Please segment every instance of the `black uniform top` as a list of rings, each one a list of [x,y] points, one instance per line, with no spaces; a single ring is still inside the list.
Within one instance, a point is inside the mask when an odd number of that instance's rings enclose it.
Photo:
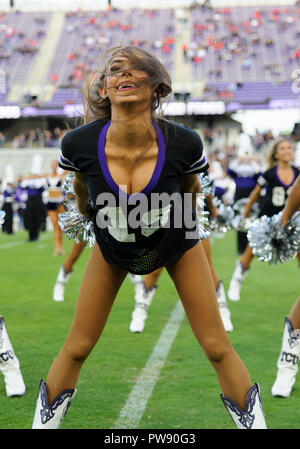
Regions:
[[[299,173],[299,171],[296,167],[292,166],[294,173],[294,177],[292,181],[289,185],[284,184],[278,175],[278,166],[276,165],[265,172],[260,176],[257,182],[262,187],[266,187],[266,194],[260,208],[259,217],[264,216],[262,215],[272,216],[280,212],[284,207],[286,201],[290,192],[291,188],[295,181]]]
[[[137,274],[145,274],[176,260],[186,251],[196,244],[199,239],[196,231],[189,235],[187,233],[196,229],[195,222],[190,225],[185,223],[186,210],[189,209],[190,214],[189,218],[195,220],[195,212],[186,207],[181,207],[180,184],[183,174],[194,174],[207,171],[208,166],[200,136],[195,132],[181,125],[160,118],[157,123],[153,122],[157,137],[158,153],[156,165],[150,181],[141,192],[129,194],[116,184],[109,171],[105,154],[105,141],[110,122],[100,120],[75,128],[64,136],[61,143],[60,167],[66,170],[79,171],[85,174],[90,201],[95,209],[93,216],[94,228],[96,240],[106,261],[111,264]],[[140,205],[140,210],[136,216],[143,219],[136,227],[132,221]],[[163,194],[173,195],[173,200]],[[181,217],[183,223],[177,220]]]

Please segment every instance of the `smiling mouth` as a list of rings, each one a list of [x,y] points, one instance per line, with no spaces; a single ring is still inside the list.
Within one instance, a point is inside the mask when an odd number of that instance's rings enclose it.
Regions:
[[[121,91],[128,90],[136,89],[135,88],[137,87],[133,84],[124,84],[119,86],[118,85],[117,90]]]

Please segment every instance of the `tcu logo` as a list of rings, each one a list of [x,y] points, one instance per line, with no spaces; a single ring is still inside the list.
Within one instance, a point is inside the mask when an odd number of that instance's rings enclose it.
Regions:
[[[13,352],[10,350],[7,351],[0,354],[0,364],[7,362],[9,359],[13,360],[14,358]]]
[[[299,358],[295,355],[294,354],[283,351],[281,354],[281,361],[284,361],[288,363],[292,363],[294,365],[298,364],[298,362]]]

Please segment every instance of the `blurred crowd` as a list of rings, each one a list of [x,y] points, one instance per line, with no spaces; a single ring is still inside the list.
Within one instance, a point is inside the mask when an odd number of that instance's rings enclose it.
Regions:
[[[0,148],[26,149],[35,148],[59,148],[61,139],[64,134],[67,130],[64,128],[56,127],[51,130],[48,129],[44,130],[40,128],[33,128],[22,132],[9,139],[5,133],[0,131]],[[210,154],[217,154],[220,159],[228,160],[236,155],[238,147],[240,146],[239,137],[228,143],[228,135],[226,129],[221,126],[211,128],[205,127],[198,131],[202,137],[206,151]],[[278,136],[274,136],[271,130],[267,130],[263,132],[256,131],[255,133],[247,137],[255,153],[261,153],[263,157]]]
[[[95,60],[110,48],[115,46],[120,42],[141,47],[149,51],[155,52],[159,48],[161,51],[162,55],[171,53],[174,46],[174,26],[161,22],[160,25],[165,28],[158,33],[164,37],[158,37],[154,34],[150,36],[145,31],[149,29],[149,25],[154,17],[161,13],[157,10],[120,10],[112,7],[106,10],[92,12],[80,10],[65,13],[66,23],[64,31],[64,36],[72,41],[76,35],[76,49],[69,52],[66,56],[66,65],[67,69],[63,79],[55,69],[60,71],[60,67],[54,67],[54,71],[50,75],[51,81],[57,88],[66,89],[76,89],[81,88],[84,76],[90,74],[95,67]],[[142,33],[138,27],[145,22],[144,33]],[[134,29],[134,34],[130,32]]]
[[[33,18],[32,26],[34,31],[25,29],[24,27],[18,26],[14,26],[10,21],[6,21],[6,13],[0,10],[0,40],[1,46],[0,61],[11,61],[13,64],[14,56],[17,53],[30,57],[35,55],[39,50],[40,40],[46,35],[47,25],[45,18],[37,16]],[[16,10],[15,15],[21,15],[22,13]]]
[[[61,139],[66,130],[56,127],[52,130],[44,130],[40,128],[34,128],[27,130],[15,135],[13,138],[8,139],[4,132],[0,132],[0,148],[24,149],[29,148],[59,148]]]
[[[184,45],[183,49],[184,57],[196,64],[202,63],[207,54],[215,52],[220,64],[222,61],[230,63],[236,55],[241,57],[242,66],[246,68],[250,68],[256,56],[256,51],[259,45],[265,48],[277,47],[278,43],[277,32],[279,36],[287,30],[289,26],[297,24],[299,20],[299,12],[297,5],[293,7],[271,8],[265,9],[258,7],[253,11],[249,9],[248,17],[243,19],[239,18],[233,18],[231,8],[213,8],[208,4],[204,9],[202,5],[194,8],[201,10],[206,9],[205,21],[195,19],[193,23],[193,37],[189,45]],[[299,44],[300,30],[296,26],[293,34],[294,39],[288,42],[281,42],[285,47],[287,59],[290,62],[300,59],[300,51]],[[285,61],[281,63],[269,64],[265,64],[264,68],[271,76],[275,78],[279,75],[283,74]],[[276,24],[276,28],[272,28],[273,32],[272,35],[261,34],[260,29],[264,28],[266,24]],[[222,79],[222,68],[216,67],[211,74],[218,78]]]

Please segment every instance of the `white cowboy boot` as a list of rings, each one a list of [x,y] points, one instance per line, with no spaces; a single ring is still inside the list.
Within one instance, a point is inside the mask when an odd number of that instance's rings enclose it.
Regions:
[[[55,285],[53,291],[53,300],[57,302],[61,302],[64,301],[64,293],[66,284],[68,281],[71,275],[73,270],[72,270],[68,273],[66,273],[63,265],[62,265],[59,270]]]
[[[145,324],[147,317],[147,313],[149,306],[150,306],[158,286],[153,286],[148,290],[147,290],[143,281],[142,281],[135,285],[135,308],[132,314],[132,320],[129,328],[131,332],[135,333],[139,332],[143,332]]]
[[[46,383],[42,380],[41,380],[36,404],[36,408],[33,422],[32,429],[58,429],[76,393],[77,389],[69,389],[62,391],[48,406],[48,399],[47,394]]]
[[[292,324],[286,316],[284,327],[281,351],[277,363],[277,376],[271,390],[273,396],[288,397],[290,396],[296,377],[298,370],[298,364],[300,356],[300,330],[294,330]]]
[[[260,393],[259,385],[256,382],[250,389],[247,395],[246,402],[245,410],[243,410],[233,401],[227,397],[222,394],[221,397],[222,400],[233,421],[238,429],[267,429]]]
[[[135,274],[131,273],[128,273],[128,276],[131,282],[135,285],[138,283],[143,281],[142,276],[140,275]]]
[[[6,394],[8,397],[15,396],[21,396],[26,393],[26,389],[20,369],[19,361],[15,354],[6,329],[5,322],[3,316],[0,316],[0,370],[4,376],[6,390]]]
[[[242,265],[240,261],[239,260],[236,264],[234,272],[232,277],[230,283],[228,291],[228,298],[232,301],[239,301],[240,299],[240,293],[242,282],[248,270],[245,270]]]

